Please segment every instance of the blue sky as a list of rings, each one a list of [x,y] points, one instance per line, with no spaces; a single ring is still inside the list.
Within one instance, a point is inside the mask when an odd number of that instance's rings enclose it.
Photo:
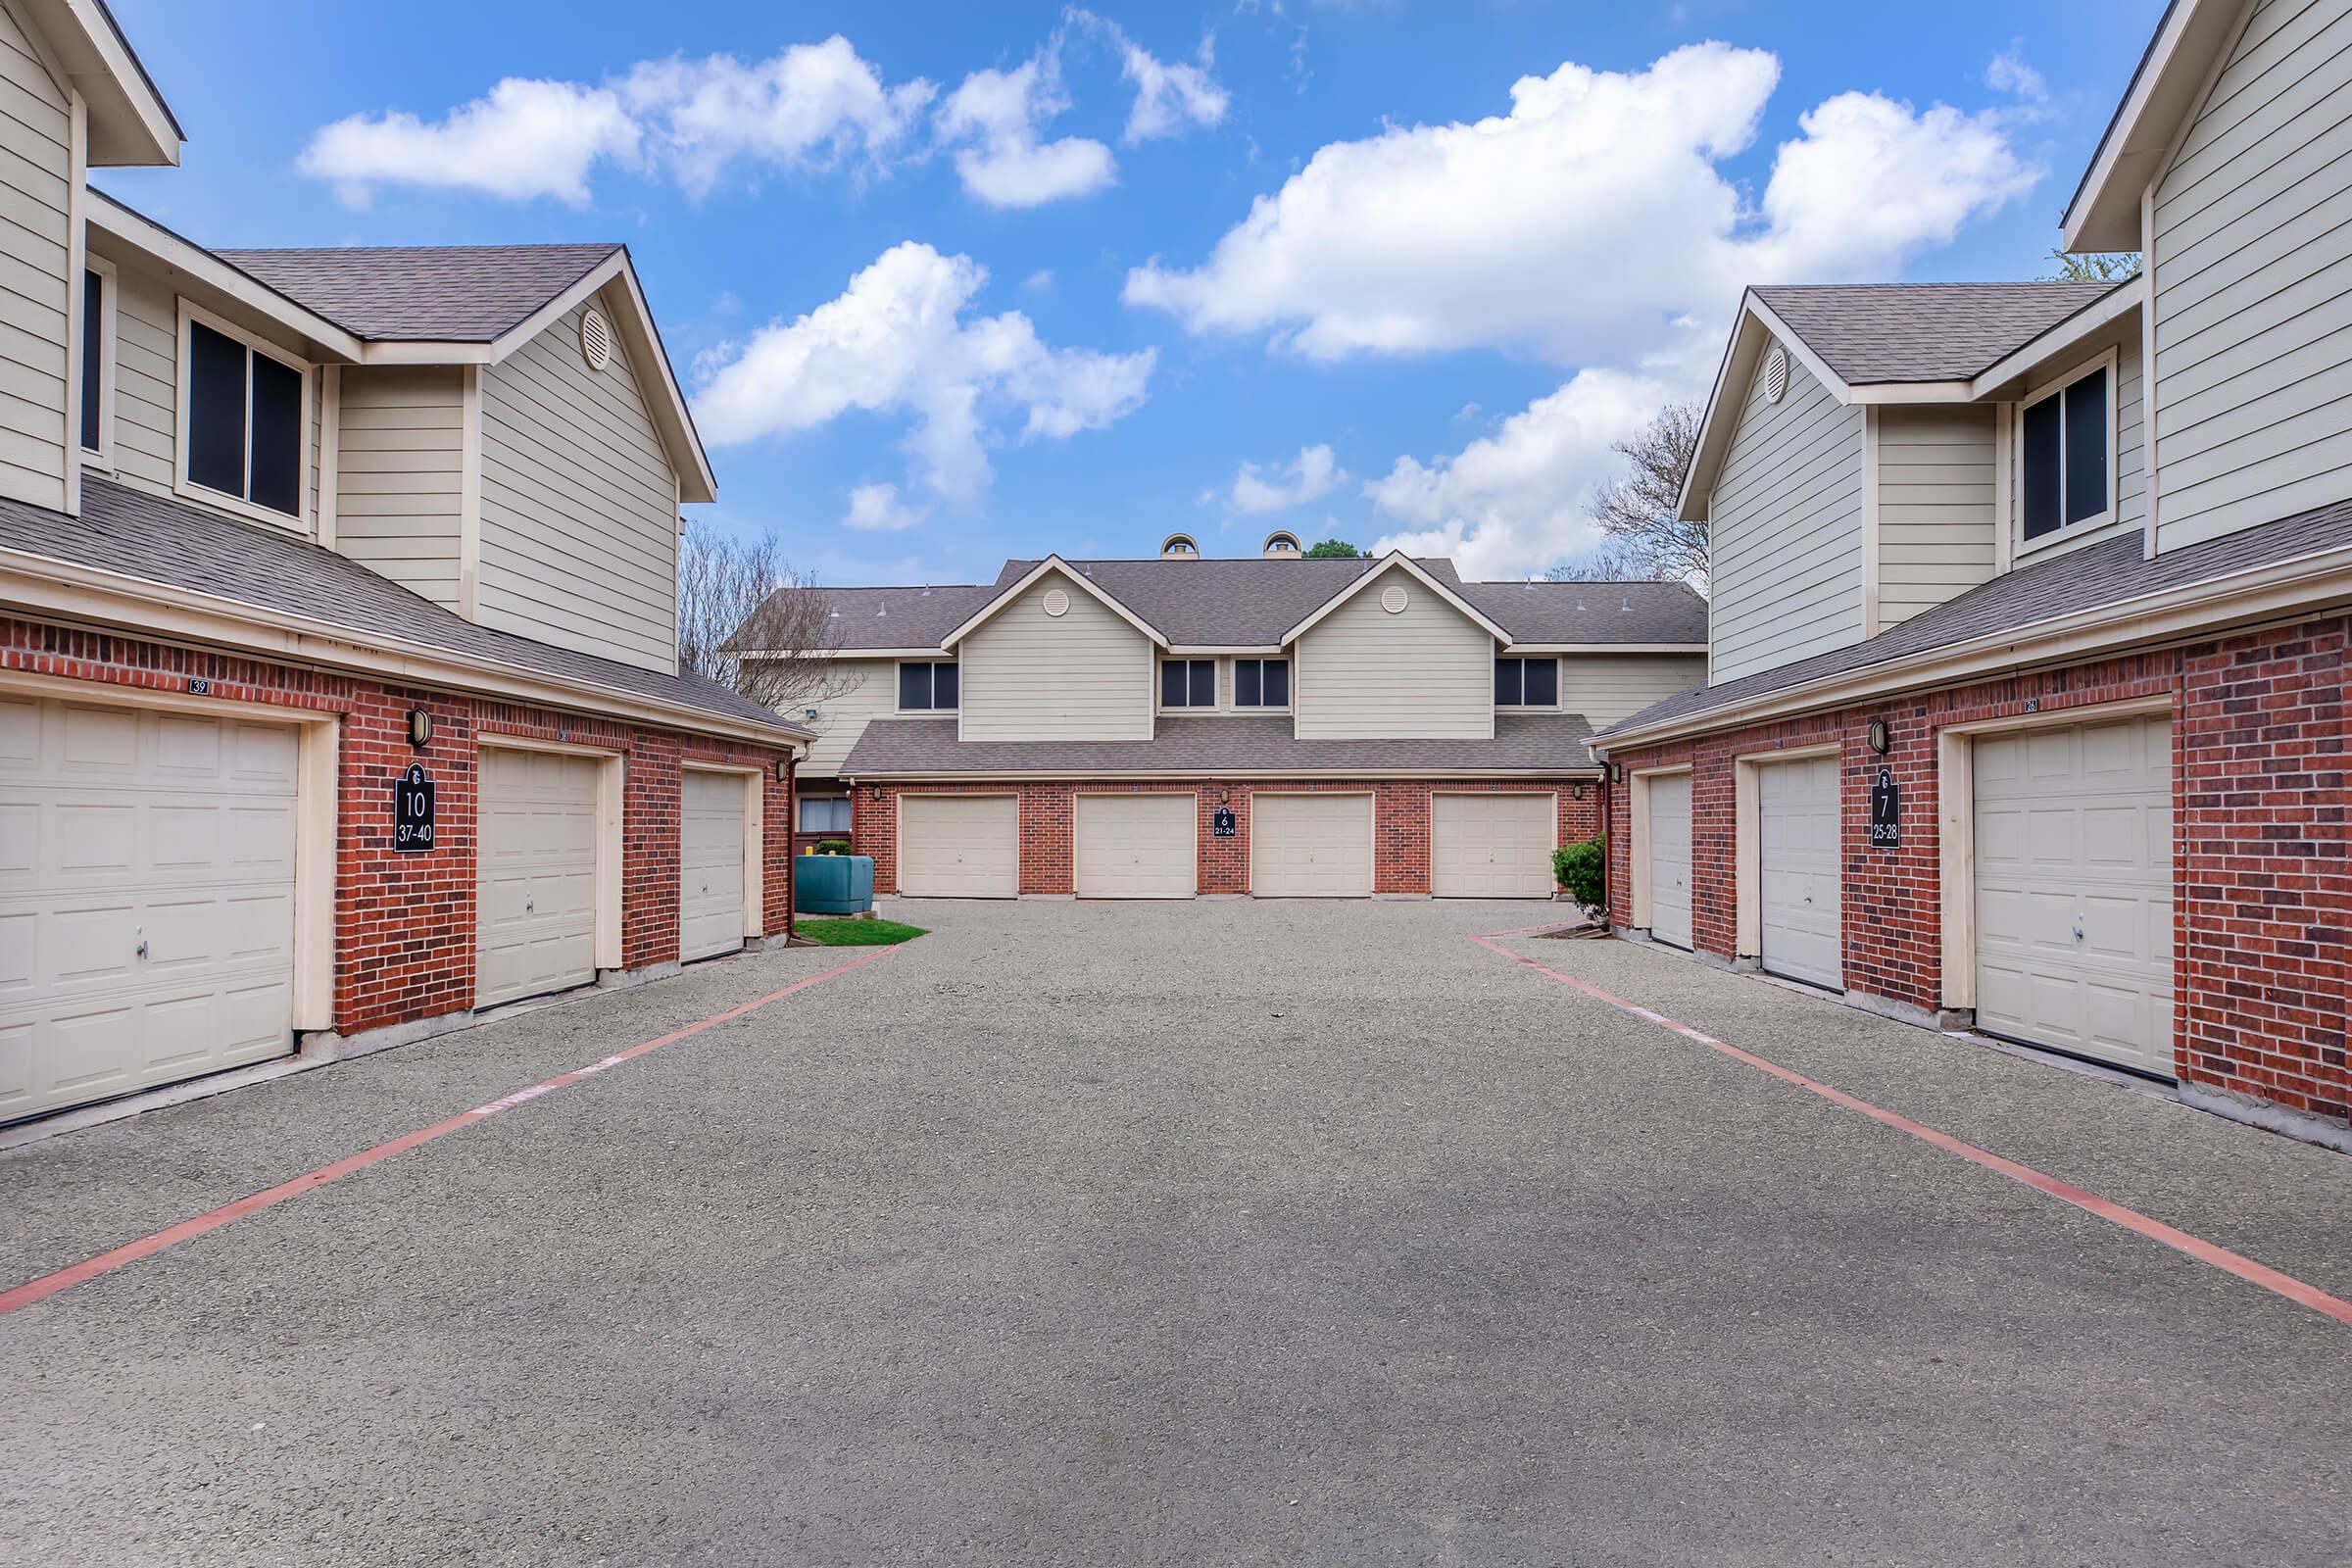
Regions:
[[[1581,502],[1611,467],[1607,446],[1664,398],[1704,391],[1742,281],[2038,276],[2062,208],[2161,11],[2161,0],[1918,7],[1839,3],[1245,0],[1240,6],[526,3],[320,7],[312,0],[113,0],[118,16],[190,133],[182,170],[103,172],[100,183],[174,227],[217,246],[612,239],[628,242],[712,451],[722,528],[778,533],[792,562],[834,583],[987,579],[1005,555],[1145,555],[1180,527],[1214,554],[1250,554],[1271,527],[1454,554],[1472,575],[1520,576],[1590,547]]]

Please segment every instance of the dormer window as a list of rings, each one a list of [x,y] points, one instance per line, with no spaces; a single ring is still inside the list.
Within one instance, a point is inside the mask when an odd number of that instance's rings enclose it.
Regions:
[[[274,523],[305,521],[310,412],[309,366],[268,343],[181,302],[181,352],[178,489],[202,500]]]
[[[954,662],[909,662],[899,664],[899,709],[903,711],[955,711],[959,706],[959,666]]]
[[[1289,683],[1289,662],[1284,659],[1236,659],[1235,663],[1235,705],[1239,708],[1286,709],[1290,706]]]
[[[1168,660],[1161,662],[1161,707],[1210,709],[1216,706],[1216,667],[1214,660]]]
[[[1498,657],[1495,661],[1495,706],[1503,707],[1555,708],[1558,702],[1557,676],[1559,668],[1555,658]]]
[[[2114,389],[2116,357],[2112,351],[2036,392],[2020,410],[2021,477],[2020,519],[2022,538],[2029,545],[2068,532],[2102,525],[2115,517]]]

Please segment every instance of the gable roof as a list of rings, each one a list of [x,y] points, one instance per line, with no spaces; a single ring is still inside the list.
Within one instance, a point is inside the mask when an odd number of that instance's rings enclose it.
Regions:
[[[2256,9],[2250,0],[2172,0],[2157,25],[2061,220],[2061,247],[2068,252],[2118,252],[2143,249],[2139,205],[2141,193],[2160,175],[2187,124],[2199,109]]]
[[[941,639],[941,647],[950,649],[1003,611],[1035,584],[1050,575],[1059,576],[1095,599],[1156,645],[1166,647],[1169,639],[1086,574],[1073,569],[1057,556],[1049,556],[1027,572],[1002,587],[992,598]]]
[[[820,594],[828,607],[828,643],[823,652],[842,654],[906,650],[938,653],[942,639],[994,598],[997,590],[985,585],[944,584],[917,587],[786,588],[770,598],[799,593]],[[755,633],[761,618],[757,611],[720,649],[729,655],[793,652],[760,649]]]
[[[624,248],[615,242],[573,244],[266,249],[224,248],[214,254],[283,295],[366,340],[490,343],[514,329]]]
[[[1313,612],[1286,631],[1281,641],[1286,646],[1392,570],[1400,570],[1415,578],[1500,642],[1507,644],[1512,640],[1510,633],[1443,580],[1400,552],[1393,552],[1377,561],[1372,569],[1349,581]]]
[[[2123,284],[2114,282],[2018,281],[1985,283],[1759,285],[1750,291],[1848,386],[1967,380]]]
[[[674,723],[696,713],[737,729],[749,728],[807,740],[809,732],[783,720],[773,710],[699,676],[651,670],[477,625],[338,553],[278,530],[261,528],[89,475],[83,485],[83,513],[78,518],[20,503],[0,501],[0,549],[335,629],[351,646],[407,648],[560,683],[574,690],[568,708],[590,713],[607,710],[614,700],[637,700],[675,713]]]
[[[176,166],[184,131],[104,0],[23,0],[21,12],[39,31],[33,43],[43,69],[63,77],[58,86],[78,92],[88,108],[88,161],[93,167]]]
[[[1707,602],[1686,583],[1649,581],[1462,582],[1459,592],[1496,622],[1509,628],[1513,647],[1590,647],[1619,645],[1704,650],[1707,640]]]

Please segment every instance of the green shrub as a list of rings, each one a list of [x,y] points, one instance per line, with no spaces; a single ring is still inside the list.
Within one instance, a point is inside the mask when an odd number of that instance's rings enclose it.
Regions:
[[[1557,883],[1594,918],[1598,919],[1607,903],[1605,839],[1596,839],[1553,851],[1553,867]]]
[[[838,838],[828,838],[817,841],[816,853],[829,856],[846,856],[852,853],[852,844],[850,840]]]

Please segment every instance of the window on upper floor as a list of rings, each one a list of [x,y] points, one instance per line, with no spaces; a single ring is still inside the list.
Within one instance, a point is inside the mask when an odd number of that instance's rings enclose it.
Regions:
[[[2112,351],[2036,392],[2020,410],[2020,531],[2028,545],[2112,520],[2115,514],[2114,406],[2115,357]]]
[[[182,301],[178,486],[214,503],[271,521],[301,520],[308,514],[305,496],[310,408],[309,366],[220,319],[199,315]]]
[[[1289,679],[1289,661],[1282,659],[1238,659],[1235,662],[1235,705],[1239,708],[1284,709],[1290,706]]]
[[[81,370],[78,416],[78,441],[85,454],[104,462],[111,460],[115,326],[113,316],[115,277],[112,266],[95,260],[83,273],[79,347]]]
[[[1166,660],[1160,664],[1161,706],[1165,708],[1214,708],[1216,703],[1216,668],[1214,660]]]
[[[847,797],[802,797],[799,802],[799,831],[806,833],[818,832],[848,834],[853,827],[852,803]]]
[[[955,662],[911,662],[899,664],[899,709],[903,711],[956,710],[959,701],[959,670]]]
[[[1558,700],[1558,666],[1556,658],[1498,657],[1495,662],[1494,701],[1497,707],[1556,707]]]

